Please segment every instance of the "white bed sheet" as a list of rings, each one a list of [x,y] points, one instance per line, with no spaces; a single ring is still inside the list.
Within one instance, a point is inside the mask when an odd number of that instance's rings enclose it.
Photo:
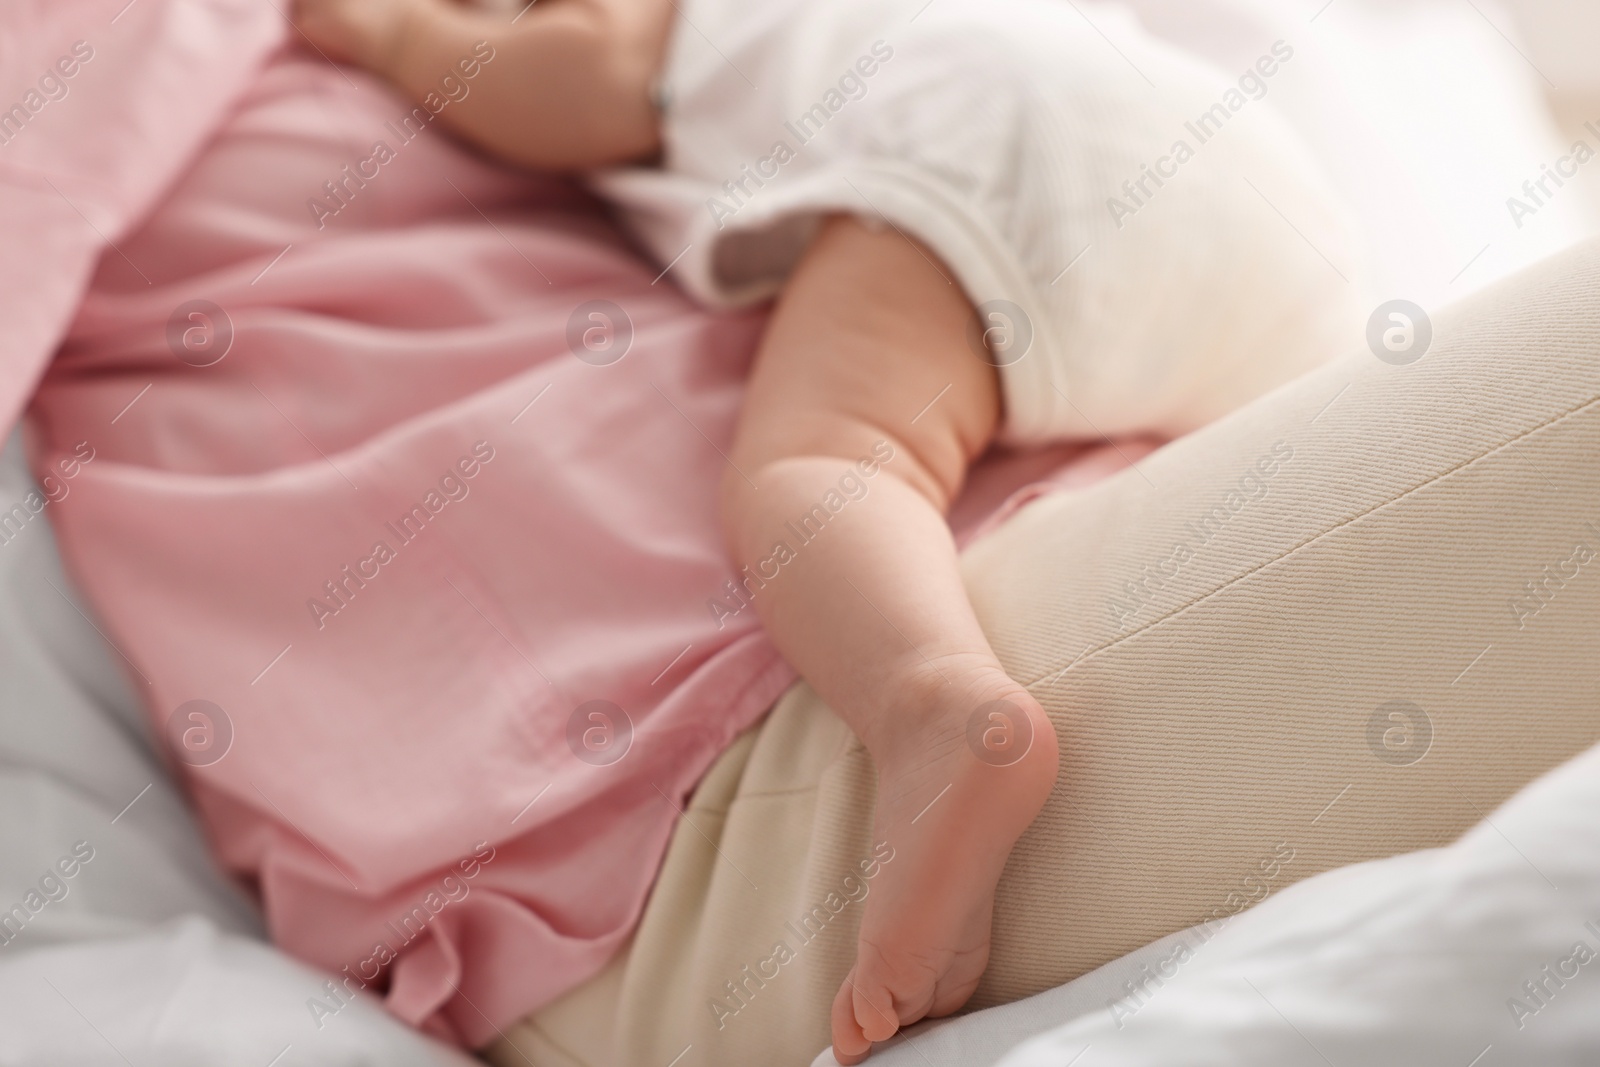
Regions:
[[[1098,1010],[1029,1042],[1000,1061],[1003,1067],[1145,1067],[1180,1064],[1190,1067],[1325,1067],[1330,1064],[1418,1067],[1593,1064],[1600,1062],[1600,753],[1598,746],[1522,791],[1451,846],[1332,871],[1292,886],[1236,919],[1150,996],[1132,1018]]]
[[[368,996],[331,1014],[312,1011],[310,999],[328,1000],[323,978],[261,941],[261,923],[248,902],[216,870],[183,799],[152,750],[128,677],[135,677],[91,623],[60,565],[48,524],[50,504],[34,515],[26,503],[35,486],[24,465],[19,433],[13,434],[0,455],[0,519],[12,518],[0,534],[0,814],[0,967],[0,1063],[10,1067],[126,1067],[129,1062],[191,1067],[238,1064],[250,1067],[438,1067],[474,1063],[395,1022]]]

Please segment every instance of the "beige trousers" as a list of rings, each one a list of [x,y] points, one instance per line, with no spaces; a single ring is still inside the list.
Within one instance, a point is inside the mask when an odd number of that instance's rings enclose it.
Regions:
[[[1446,843],[1533,777],[1600,739],[1600,243],[1574,250],[1435,318],[1431,344],[1418,361],[1393,366],[1363,348],[1087,490],[1038,501],[964,556],[966,583],[1001,660],[1045,705],[1060,737],[1062,771],[1051,799],[1015,849],[997,893],[992,960],[971,1008],[1015,1000],[1061,983],[1169,932],[1239,910],[1292,881],[1348,863]],[[805,1064],[828,1043],[829,1002],[852,960],[871,834],[874,774],[862,747],[805,685],[798,685],[713,767],[679,827],[634,942],[600,976],[516,1026],[489,1057],[499,1065],[618,1067]]]

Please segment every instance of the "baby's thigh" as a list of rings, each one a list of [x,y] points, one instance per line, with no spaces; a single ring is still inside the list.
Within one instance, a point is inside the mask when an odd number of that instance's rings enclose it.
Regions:
[[[826,220],[786,284],[760,347],[741,416],[735,459],[757,465],[776,456],[811,454],[857,457],[883,437],[909,449],[917,462],[905,472],[934,498],[948,501],[961,481],[969,459],[989,443],[999,416],[998,378],[971,339],[972,305],[931,250],[895,228],[840,214]]]

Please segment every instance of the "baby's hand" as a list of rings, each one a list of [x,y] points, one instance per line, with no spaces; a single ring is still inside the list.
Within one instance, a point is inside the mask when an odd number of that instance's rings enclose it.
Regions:
[[[295,0],[293,19],[296,27],[313,45],[333,60],[352,63],[380,73],[387,71],[409,22],[424,8],[431,5],[432,0]]]

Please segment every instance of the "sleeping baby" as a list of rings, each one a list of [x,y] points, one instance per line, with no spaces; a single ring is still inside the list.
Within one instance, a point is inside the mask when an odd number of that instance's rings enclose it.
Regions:
[[[707,304],[730,307],[775,298],[726,467],[722,498],[727,539],[746,594],[781,652],[858,735],[878,769],[874,838],[895,849],[864,904],[855,961],[836,993],[831,1022],[835,1055],[851,1064],[910,1022],[956,1012],[972,995],[988,959],[993,896],[1010,851],[1054,787],[1062,738],[1028,689],[1049,680],[1009,677],[989,645],[963,587],[946,514],[972,461],[998,440],[1010,444],[1188,432],[1323,361],[1359,332],[1346,231],[1304,151],[1262,100],[1295,53],[1291,41],[1265,42],[1242,72],[1223,75],[1147,37],[1117,9],[1052,0],[543,0],[511,18],[439,0],[298,0],[298,28],[325,55],[366,66],[421,102],[486,40],[496,57],[438,120],[488,153],[524,167],[584,173],[688,292]]]

